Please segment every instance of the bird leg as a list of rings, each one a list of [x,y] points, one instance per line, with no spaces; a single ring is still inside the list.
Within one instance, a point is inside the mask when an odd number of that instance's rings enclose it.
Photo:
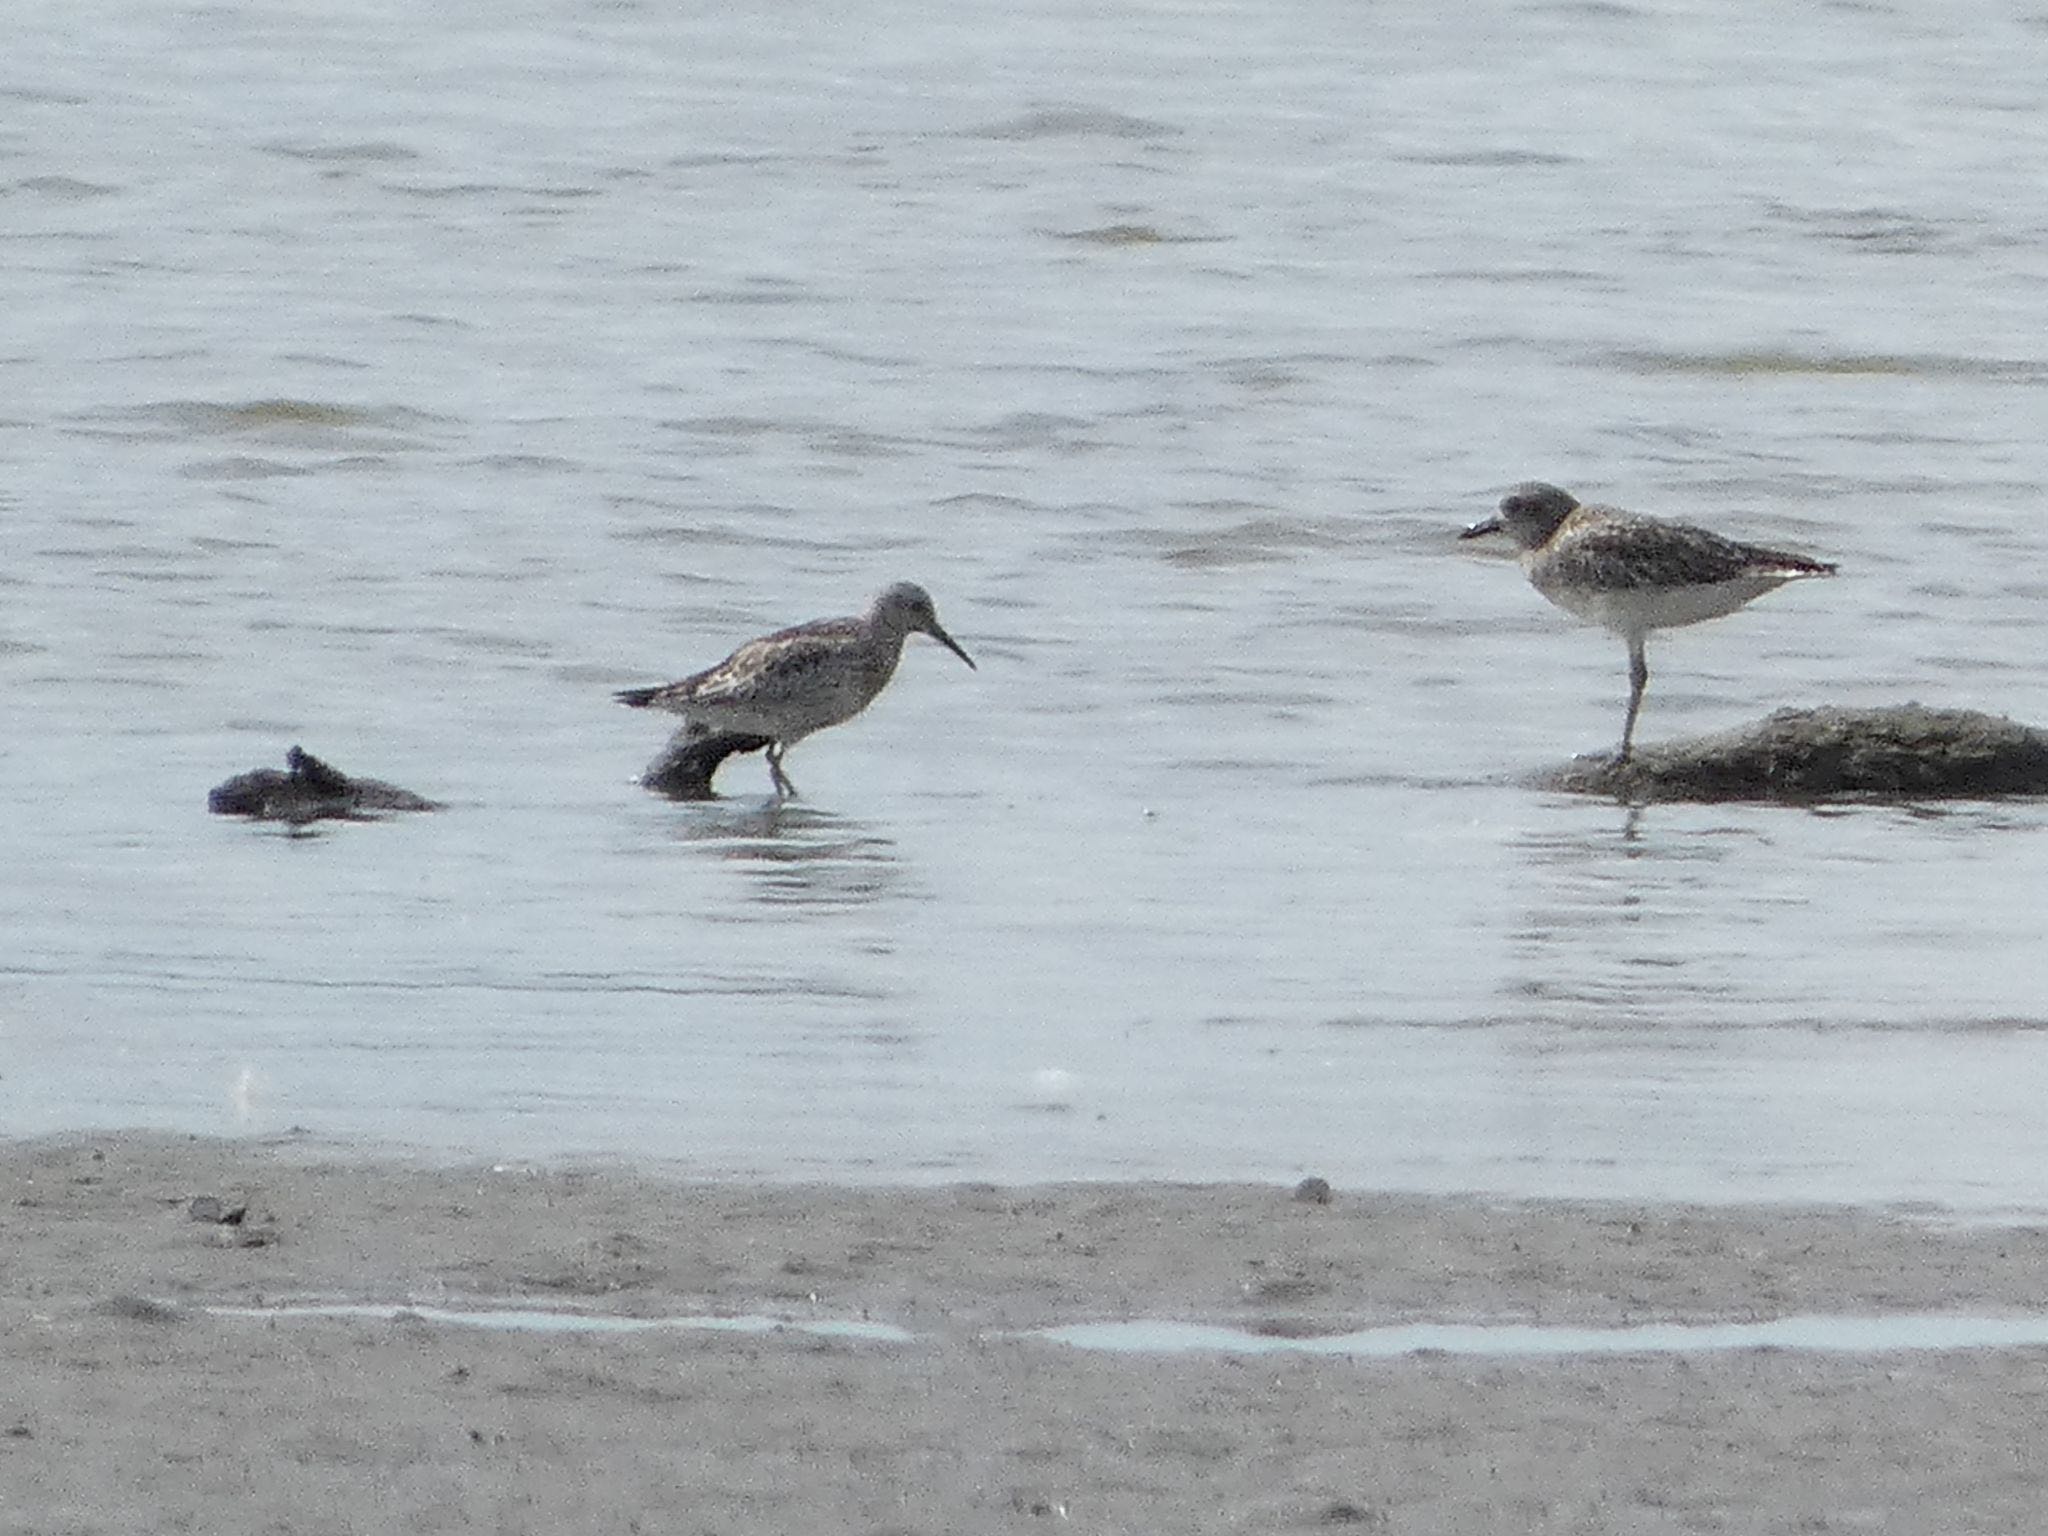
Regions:
[[[1633,733],[1648,677],[1644,637],[1639,634],[1628,637],[1630,664],[1630,695],[1621,745],[1616,764],[1626,764],[1631,757]]]
[[[766,755],[778,799],[797,798],[798,792],[792,780],[788,778],[782,767],[783,744],[777,740],[768,747]]]

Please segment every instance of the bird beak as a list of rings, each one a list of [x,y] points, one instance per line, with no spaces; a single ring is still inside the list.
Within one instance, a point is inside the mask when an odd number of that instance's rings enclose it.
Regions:
[[[1501,531],[1503,527],[1502,518],[1496,513],[1468,526],[1460,535],[1460,539],[1470,539],[1482,537]]]
[[[955,654],[972,669],[978,670],[973,660],[957,642],[934,620],[926,631]]]

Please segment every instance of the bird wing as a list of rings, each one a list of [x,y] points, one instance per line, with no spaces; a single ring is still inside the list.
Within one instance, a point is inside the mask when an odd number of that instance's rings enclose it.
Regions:
[[[1835,567],[1805,557],[1742,543],[1690,524],[1652,521],[1635,516],[1611,514],[1582,521],[1544,563],[1548,580],[1595,590],[1615,590],[1713,585],[1743,578],[1830,574]]]
[[[797,626],[746,642],[720,663],[670,686],[666,691],[691,702],[712,706],[758,702],[777,693],[808,674],[828,658],[843,652],[847,639],[860,632],[858,619],[817,621]]]

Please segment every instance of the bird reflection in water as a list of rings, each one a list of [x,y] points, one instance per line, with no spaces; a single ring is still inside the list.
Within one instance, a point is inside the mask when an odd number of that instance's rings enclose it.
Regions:
[[[1726,879],[1722,865],[1753,838],[1746,828],[1689,826],[1675,835],[1670,818],[1629,805],[1619,815],[1571,816],[1522,836],[1516,845],[1529,874],[1521,918],[1510,930],[1512,958],[1505,982],[1523,1014],[1580,1027],[1627,1023],[1685,1008],[1710,1009],[1723,1002],[1728,979],[1720,956],[1701,956],[1688,938],[1703,906],[1713,904]]]
[[[853,819],[787,800],[711,806],[675,826],[675,835],[684,842],[701,845],[749,875],[755,899],[768,906],[803,911],[842,911],[909,894],[909,882],[894,840]]]

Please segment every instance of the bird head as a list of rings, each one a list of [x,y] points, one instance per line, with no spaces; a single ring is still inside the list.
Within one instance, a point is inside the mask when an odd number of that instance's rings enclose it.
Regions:
[[[1526,550],[1540,548],[1579,504],[1570,494],[1553,485],[1531,481],[1516,486],[1499,502],[1499,512],[1467,527],[1460,536],[1469,540],[1504,530],[1519,548]]]

